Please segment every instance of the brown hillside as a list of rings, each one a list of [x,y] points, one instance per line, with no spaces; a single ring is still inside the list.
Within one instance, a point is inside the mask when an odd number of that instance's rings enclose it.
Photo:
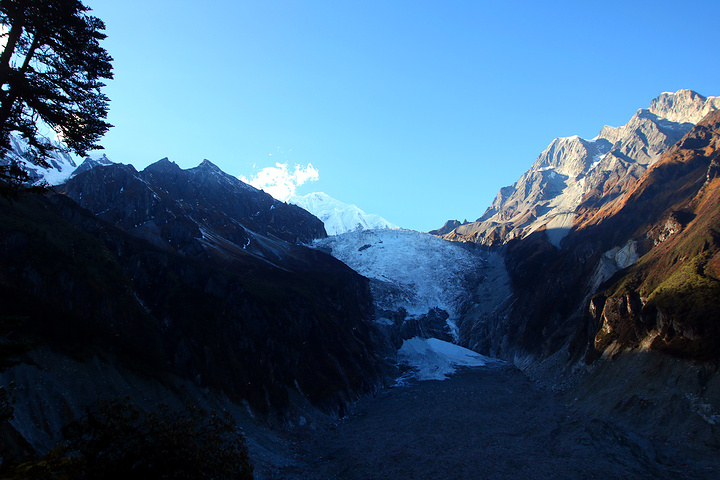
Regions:
[[[582,212],[577,216],[573,229],[576,234],[574,243],[585,239],[589,235],[598,236],[598,225],[606,234],[600,236],[618,246],[631,238],[637,238],[645,234],[670,211],[682,210],[687,202],[695,198],[699,190],[707,179],[709,164],[717,160],[720,143],[720,110],[710,114],[647,171],[627,193],[597,209],[585,207],[578,209]]]
[[[595,340],[595,348],[599,353],[612,345],[625,348],[641,346],[680,356],[702,359],[717,358],[720,354],[720,179],[718,166],[720,158],[720,111],[709,116],[648,172],[622,202],[609,209],[600,209],[583,228],[594,231],[593,224],[600,226],[617,241],[635,218],[636,229],[631,237],[643,241],[648,252],[635,264],[614,278],[610,287],[593,301],[600,328]]]

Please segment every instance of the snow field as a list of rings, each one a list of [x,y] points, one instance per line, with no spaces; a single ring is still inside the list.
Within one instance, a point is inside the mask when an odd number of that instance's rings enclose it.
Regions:
[[[399,363],[412,367],[412,373],[404,375],[398,379],[397,386],[404,385],[409,376],[422,381],[429,380],[444,380],[455,372],[458,367],[483,367],[491,363],[496,363],[500,361],[479,354],[460,346],[434,338],[424,339],[416,337],[404,341],[398,352]]]

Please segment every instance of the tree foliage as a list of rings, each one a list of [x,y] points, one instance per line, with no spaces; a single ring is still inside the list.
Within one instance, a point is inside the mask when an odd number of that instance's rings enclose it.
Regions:
[[[100,90],[105,86],[102,80],[112,78],[112,59],[100,43],[107,36],[103,33],[105,26],[101,20],[88,14],[90,9],[77,0],[0,0],[1,41],[4,47],[0,56],[0,150],[4,156],[10,146],[10,132],[18,132],[39,154],[34,161],[43,166],[48,166],[44,159],[54,147],[39,134],[41,127],[46,126],[55,130],[65,144],[79,155],[85,155],[88,150],[99,148],[97,142],[111,126],[106,122],[109,100]],[[12,178],[13,173],[6,168],[2,175]]]

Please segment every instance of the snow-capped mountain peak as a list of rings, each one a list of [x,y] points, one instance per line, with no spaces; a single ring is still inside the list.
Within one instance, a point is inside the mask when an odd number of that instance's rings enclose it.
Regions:
[[[368,214],[356,206],[342,202],[322,192],[316,192],[302,196],[292,195],[285,202],[301,207],[319,218],[324,223],[327,235],[338,235],[346,232],[362,230],[387,229],[394,229],[399,228],[377,214]]]
[[[34,148],[30,146],[27,140],[11,133],[10,138],[10,148],[6,155],[6,159],[12,161],[16,161],[29,173],[29,181],[33,184],[47,183],[49,185],[57,185],[64,182],[70,176],[77,166],[68,148],[56,141],[49,138],[44,140],[57,149],[50,153],[49,157],[45,159],[49,167],[38,165],[33,161],[38,155]]]
[[[27,140],[11,133],[10,138],[10,148],[6,155],[6,161],[16,161],[29,173],[29,183],[36,185],[44,184],[54,186],[64,183],[70,178],[98,166],[110,165],[115,163],[104,154],[95,153],[86,157],[79,166],[76,162],[78,158],[61,142],[48,138],[44,140],[55,148],[45,160],[50,167],[39,165],[35,162],[38,154],[36,150],[30,146]]]

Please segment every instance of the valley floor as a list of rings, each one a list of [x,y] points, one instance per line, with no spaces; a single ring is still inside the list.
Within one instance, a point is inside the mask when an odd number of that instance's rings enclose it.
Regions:
[[[267,464],[256,466],[256,479],[501,479],[715,479],[720,478],[720,462],[695,463],[662,446],[610,424],[596,420],[570,410],[553,394],[543,391],[510,364],[496,364],[484,367],[466,368],[444,381],[413,381],[407,386],[390,388],[357,403],[347,418],[322,424],[312,423],[284,432],[293,460],[281,467]]]

